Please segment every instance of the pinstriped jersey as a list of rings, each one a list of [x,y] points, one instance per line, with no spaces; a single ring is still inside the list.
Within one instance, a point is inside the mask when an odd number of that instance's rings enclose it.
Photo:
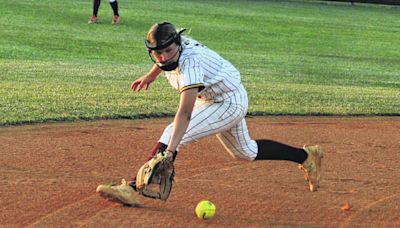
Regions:
[[[179,66],[175,71],[165,72],[166,78],[173,87],[181,92],[185,90],[185,89],[197,87],[202,88],[199,92],[199,99],[219,102],[233,95],[241,86],[241,80],[239,71],[228,61],[221,57],[220,55],[193,39],[182,37],[182,52],[179,61]]]

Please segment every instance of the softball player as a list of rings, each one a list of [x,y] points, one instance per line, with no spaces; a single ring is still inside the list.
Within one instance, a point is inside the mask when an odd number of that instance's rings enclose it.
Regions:
[[[165,151],[174,154],[173,160],[182,145],[188,144],[210,135],[216,135],[226,150],[232,157],[249,161],[260,160],[286,160],[295,162],[299,164],[299,168],[303,170],[311,191],[316,191],[320,177],[320,170],[323,153],[321,147],[315,146],[297,148],[270,140],[260,139],[254,140],[250,137],[246,123],[245,118],[248,107],[248,98],[247,93],[242,83],[239,71],[228,61],[212,50],[195,40],[181,35],[184,30],[177,31],[171,23],[165,22],[151,26],[145,42],[150,57],[154,64],[150,71],[145,75],[135,80],[130,87],[134,91],[139,91],[143,88],[148,89],[150,85],[163,71],[168,82],[180,93],[179,108],[172,123],[166,127],[158,142],[150,154],[149,160],[159,151]],[[111,187],[113,194],[118,194],[123,203],[129,202],[130,195],[135,187],[135,181],[128,183],[124,182],[119,186]]]

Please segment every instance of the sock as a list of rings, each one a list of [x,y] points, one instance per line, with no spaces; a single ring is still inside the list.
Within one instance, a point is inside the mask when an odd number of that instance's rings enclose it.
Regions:
[[[306,160],[308,155],[307,154],[302,148],[297,148],[271,140],[256,140],[256,142],[258,146],[258,152],[255,160],[286,160],[295,162],[301,164]]]
[[[118,9],[118,2],[116,1],[112,2],[110,2],[110,4],[113,10],[115,16],[119,16]]]
[[[99,0],[94,0],[93,3],[93,15],[97,17],[98,12],[101,1]]]

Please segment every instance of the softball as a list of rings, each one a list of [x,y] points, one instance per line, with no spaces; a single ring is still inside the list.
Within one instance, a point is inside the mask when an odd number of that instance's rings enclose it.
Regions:
[[[201,219],[209,219],[215,216],[216,212],[216,207],[211,201],[207,200],[201,200],[197,205],[195,209],[195,212],[198,218]]]

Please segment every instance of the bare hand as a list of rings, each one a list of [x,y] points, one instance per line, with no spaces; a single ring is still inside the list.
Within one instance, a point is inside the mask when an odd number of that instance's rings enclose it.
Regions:
[[[146,90],[147,90],[152,82],[154,81],[154,79],[145,75],[135,80],[131,85],[131,89],[134,91],[140,91],[144,86]]]

